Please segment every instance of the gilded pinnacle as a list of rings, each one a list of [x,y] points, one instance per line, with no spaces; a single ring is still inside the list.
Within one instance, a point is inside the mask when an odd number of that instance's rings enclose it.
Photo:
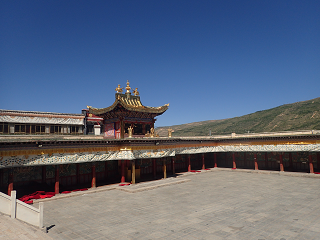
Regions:
[[[120,84],[118,84],[118,87],[114,90],[118,92],[116,93],[122,93],[123,92],[123,88],[120,87]]]
[[[126,90],[127,95],[128,93],[131,94],[130,92],[131,88],[129,84],[130,84],[128,79],[127,82],[127,87],[125,88]]]

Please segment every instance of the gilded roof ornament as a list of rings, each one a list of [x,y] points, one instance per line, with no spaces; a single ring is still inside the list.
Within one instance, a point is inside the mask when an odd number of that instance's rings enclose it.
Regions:
[[[127,85],[125,89],[126,89],[126,94],[129,94],[127,93],[131,94],[130,90],[131,90],[130,84],[128,79],[127,81]]]
[[[139,96],[138,88],[135,88],[133,91],[134,96]]]
[[[98,116],[106,113],[116,108],[118,104],[122,105],[127,110],[131,111],[156,114],[155,116],[160,115],[165,112],[168,108],[170,104],[166,104],[162,106],[158,107],[153,107],[143,106],[140,100],[140,98],[138,88],[133,89],[130,86],[129,80],[127,80],[127,83],[125,89],[126,91],[124,95],[123,92],[124,89],[120,87],[120,84],[117,85],[119,86],[115,89],[117,93],[115,95],[115,101],[111,106],[104,108],[94,108],[90,106],[87,106],[89,112],[93,114]],[[131,90],[132,89],[132,93]]]
[[[114,90],[118,92],[116,93],[122,93],[123,92],[123,88],[120,87],[120,84],[118,84],[118,87]]]

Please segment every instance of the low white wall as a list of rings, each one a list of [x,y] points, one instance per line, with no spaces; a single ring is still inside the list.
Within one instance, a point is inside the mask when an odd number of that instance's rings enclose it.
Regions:
[[[11,215],[11,197],[1,192],[0,193],[0,212],[5,213],[3,214]]]
[[[39,209],[34,208],[34,207],[27,204],[18,200],[17,199],[16,206],[16,218],[23,221],[33,225],[38,226],[41,228],[43,227],[43,221],[40,221],[41,210],[43,216],[43,204],[39,203]]]
[[[43,228],[43,203],[39,203],[39,209],[38,209],[23,202],[17,199],[16,198],[16,191],[12,191],[11,193],[11,197],[5,194],[0,192],[0,211],[3,213],[11,216],[11,218],[16,218],[22,221],[29,223],[29,224]]]

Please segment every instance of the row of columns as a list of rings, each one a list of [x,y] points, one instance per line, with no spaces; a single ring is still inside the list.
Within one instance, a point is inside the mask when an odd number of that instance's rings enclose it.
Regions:
[[[314,168],[313,163],[312,156],[313,155],[309,154],[309,165],[310,173],[314,173]],[[284,154],[280,154],[279,164],[280,168],[280,171],[284,172],[283,155]],[[257,158],[257,153],[254,153],[254,168],[255,170],[259,170],[259,168]],[[232,156],[232,168],[235,169],[237,168],[236,163],[235,153],[233,151]],[[191,170],[191,158],[190,153],[187,158],[187,164],[188,172],[192,171]],[[292,153],[289,153],[289,167],[293,169]],[[214,166],[216,169],[217,165],[217,155],[218,154],[214,153]],[[265,165],[267,169],[268,167],[268,160],[267,153],[265,153]],[[202,169],[205,169],[205,165],[204,154],[202,154]],[[317,154],[317,160],[319,167],[320,165],[320,154]],[[244,164],[246,167],[246,153],[244,153]]]
[[[126,161],[128,160],[121,160],[121,183],[124,183],[125,181],[125,177]],[[131,176],[132,182],[130,183],[134,184],[136,183],[135,168],[135,160],[131,160]],[[152,162],[153,176],[155,180],[157,177],[157,168],[156,159],[152,159]],[[163,158],[163,178],[167,178],[167,167],[166,158]],[[175,174],[175,157],[171,158],[172,170],[172,174]]]
[[[314,170],[312,156],[310,153],[308,157],[309,163],[309,167],[310,173],[314,173]],[[281,173],[282,172],[284,171],[283,156],[283,154],[280,154],[279,163]],[[254,168],[255,170],[259,170],[257,158],[257,153],[254,153]],[[292,154],[293,153],[289,153],[289,167],[293,169]],[[233,151],[232,155],[233,163],[233,169],[236,169],[236,165],[235,154]],[[265,153],[265,167],[268,168],[268,160],[267,153]],[[317,155],[317,161],[319,165],[320,163],[320,156],[318,153]],[[244,153],[244,164],[246,167],[246,153]],[[215,161],[215,168],[216,166],[216,160]],[[214,157],[216,158],[216,156]]]
[[[60,177],[59,175],[60,169],[60,165],[55,165],[55,194],[59,194],[59,181]],[[10,169],[8,177],[8,195],[10,195],[13,188],[13,169]],[[91,187],[94,188],[96,187],[96,167],[95,163],[92,163],[92,174]],[[121,160],[121,183],[125,183],[125,174],[126,160]],[[132,178],[132,184],[136,184],[135,167],[135,160],[131,160]],[[163,158],[163,178],[167,178],[167,173],[166,158]],[[313,165],[312,156],[313,155],[309,154],[309,165],[310,173],[314,173],[314,169]],[[156,159],[153,159],[153,173],[155,180],[157,176],[157,170]],[[46,168],[44,165],[42,168],[42,183],[46,183]],[[192,168],[191,165],[191,157],[190,153],[187,157],[187,164],[188,172],[190,172]],[[254,153],[254,169],[259,170],[257,158],[257,153]],[[232,156],[232,168],[236,170],[236,161],[235,154],[233,151]],[[280,171],[284,171],[283,158],[283,154],[280,154]],[[172,169],[172,173],[175,174],[175,157],[172,157],[171,160]],[[292,158],[292,154],[289,152],[289,167],[292,168],[293,166]],[[81,182],[79,181],[79,164],[77,164],[76,169],[77,183]],[[217,155],[218,154],[214,153],[214,167],[217,168]],[[205,169],[205,157],[202,153],[202,169]],[[268,161],[267,154],[265,154],[265,166],[268,167]],[[317,154],[317,161],[320,168],[320,154]],[[246,167],[246,153],[244,153],[244,164]]]
[[[188,172],[191,172],[192,169],[191,164],[191,156],[192,155],[188,154],[187,159],[187,164]],[[205,164],[205,158],[204,153],[200,156],[202,156],[202,165],[201,167],[203,170],[206,169]],[[214,159],[215,167],[217,166],[216,159],[216,153],[214,153]]]
[[[55,194],[59,194],[60,188],[59,189],[60,181],[60,165],[56,165],[55,168],[55,173],[54,190]],[[8,179],[8,195],[10,196],[13,189],[13,169],[11,169],[9,170]],[[91,187],[94,188],[96,187],[96,167],[94,162],[92,165],[92,174]],[[42,184],[45,184],[46,182],[46,166],[42,166],[42,181],[41,179]],[[80,181],[79,176],[79,166],[77,163],[76,168],[76,172],[77,179],[76,181],[78,185]]]

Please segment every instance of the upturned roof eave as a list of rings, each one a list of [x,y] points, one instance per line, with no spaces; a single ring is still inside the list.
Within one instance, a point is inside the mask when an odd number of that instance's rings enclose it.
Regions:
[[[98,116],[111,111],[119,104],[125,108],[126,109],[132,111],[140,112],[144,112],[151,113],[159,115],[163,114],[168,108],[169,106],[169,104],[168,104],[158,107],[152,108],[154,107],[138,106],[134,106],[126,104],[123,100],[120,99],[116,99],[114,103],[110,106],[105,108],[94,108],[90,106],[88,106],[89,112]]]

